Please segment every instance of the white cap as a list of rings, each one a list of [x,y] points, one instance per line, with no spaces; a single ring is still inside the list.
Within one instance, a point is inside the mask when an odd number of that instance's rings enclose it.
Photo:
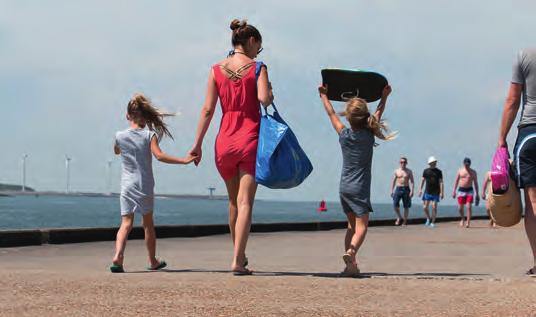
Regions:
[[[437,162],[437,160],[434,156],[430,156],[428,159],[428,164],[430,164],[434,162]]]

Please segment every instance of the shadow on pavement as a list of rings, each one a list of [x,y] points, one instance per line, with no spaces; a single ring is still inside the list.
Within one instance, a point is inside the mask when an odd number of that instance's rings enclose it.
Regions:
[[[393,277],[394,278],[398,277],[405,278],[421,278],[425,279],[428,278],[432,279],[437,278],[466,278],[485,277],[490,275],[489,274],[471,273],[434,272],[400,273],[370,272],[362,272],[357,278]],[[338,272],[295,272],[289,271],[285,272],[277,271],[254,271],[254,276],[262,277],[279,276],[288,276],[307,277],[305,276],[328,278],[349,278]],[[159,271],[148,271],[144,270],[140,271],[130,271],[125,273],[186,273],[217,273],[230,274],[231,270],[216,270],[194,269],[180,269],[176,270],[172,269],[163,269]]]

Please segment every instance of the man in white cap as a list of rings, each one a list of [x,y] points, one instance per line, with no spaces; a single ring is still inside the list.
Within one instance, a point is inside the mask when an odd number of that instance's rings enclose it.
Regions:
[[[444,188],[442,171],[436,167],[437,165],[437,160],[434,156],[430,156],[428,160],[429,168],[425,169],[423,172],[421,183],[419,189],[419,198],[422,194],[424,212],[427,218],[425,225],[427,226],[434,227],[437,214],[437,207],[439,202],[444,196]],[[432,217],[430,217],[429,210],[430,201],[432,204]],[[423,194],[422,190],[426,182],[424,194]]]

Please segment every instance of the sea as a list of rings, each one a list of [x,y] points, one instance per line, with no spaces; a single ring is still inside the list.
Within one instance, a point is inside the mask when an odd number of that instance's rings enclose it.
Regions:
[[[93,197],[83,196],[26,195],[0,197],[0,230],[50,228],[113,227],[120,225],[119,199],[117,196],[106,197],[101,196]],[[178,198],[157,197],[155,201],[155,224],[163,225],[227,224],[228,216],[227,201],[222,199]],[[308,202],[257,200],[254,205],[253,216],[253,223],[310,222],[337,221],[345,221],[346,219],[339,202],[327,202],[328,212],[317,212],[318,202]],[[391,204],[374,204],[371,219],[395,219],[395,215]],[[439,205],[438,217],[458,216],[457,206]],[[420,218],[424,217],[420,200],[414,198],[414,205],[410,212],[410,218]],[[486,215],[485,209],[481,206],[474,208],[474,215]],[[136,224],[141,220],[137,217]]]

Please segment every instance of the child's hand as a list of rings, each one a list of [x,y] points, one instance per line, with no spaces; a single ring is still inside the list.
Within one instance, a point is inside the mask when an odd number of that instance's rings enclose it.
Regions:
[[[383,89],[382,94],[382,98],[386,98],[390,95],[392,91],[392,87],[390,85],[386,85]]]
[[[188,154],[184,159],[185,164],[189,164],[196,160],[197,159],[197,155],[189,153]]]
[[[321,98],[327,97],[328,87],[327,85],[320,85],[318,88],[319,94]]]

